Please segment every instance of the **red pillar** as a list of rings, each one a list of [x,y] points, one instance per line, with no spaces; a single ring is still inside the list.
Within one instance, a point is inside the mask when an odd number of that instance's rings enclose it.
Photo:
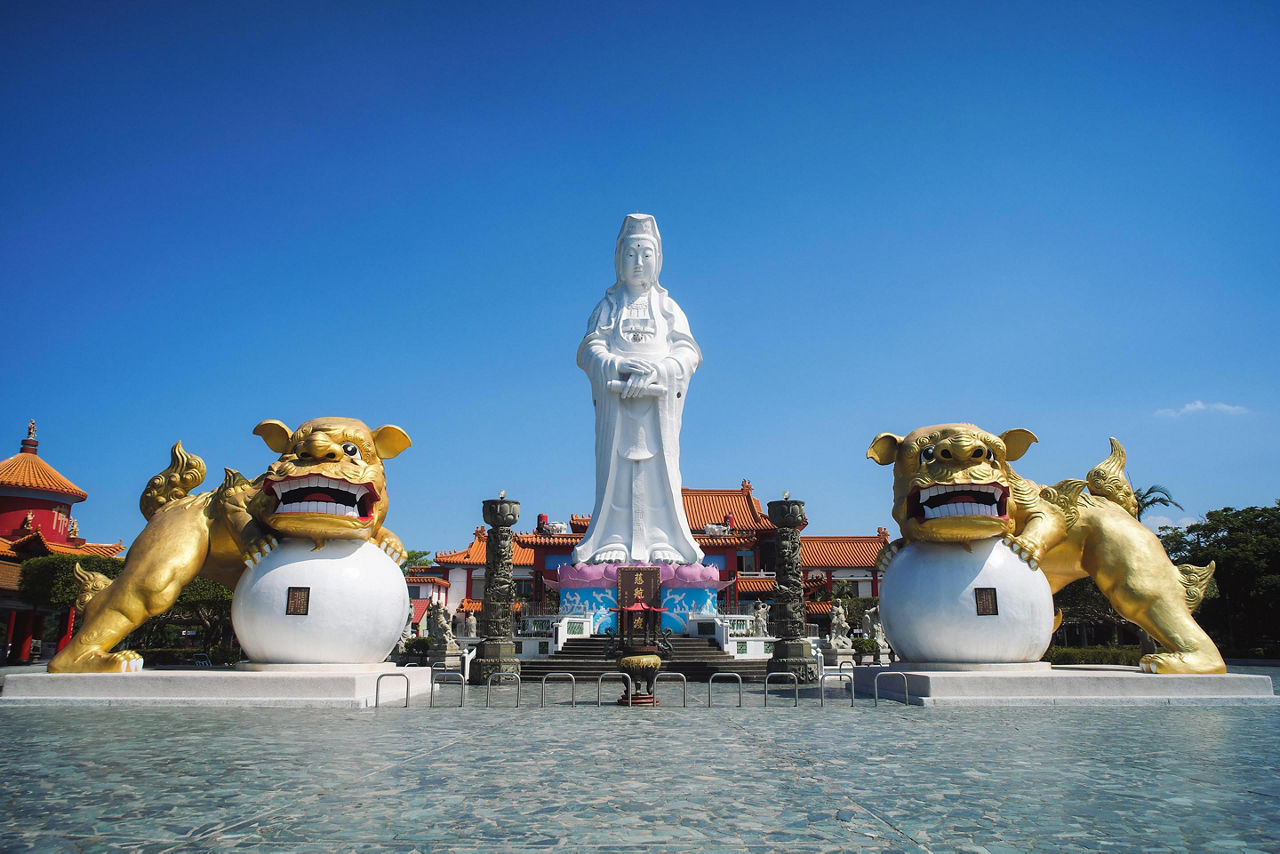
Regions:
[[[73,607],[68,609],[62,620],[59,640],[56,649],[59,652],[68,645],[73,635],[74,631],[75,610]]]
[[[871,594],[874,598],[879,596],[879,580],[880,574],[878,570],[872,568],[871,575]]]
[[[28,663],[30,659],[32,638],[32,627],[34,612],[30,610],[24,610],[15,613],[12,645],[9,660],[12,664]]]

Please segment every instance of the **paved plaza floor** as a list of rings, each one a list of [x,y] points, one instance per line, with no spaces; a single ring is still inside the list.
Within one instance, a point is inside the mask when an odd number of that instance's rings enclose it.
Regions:
[[[717,684],[714,708],[707,708],[706,684],[689,685],[689,708],[681,708],[678,683],[662,683],[658,709],[597,708],[595,684],[580,686],[572,709],[567,685],[548,684],[546,707],[538,708],[538,685],[525,686],[518,710],[512,688],[495,689],[488,709],[483,688],[468,688],[465,708],[456,707],[458,687],[444,686],[438,705],[371,710],[81,707],[0,707],[0,850],[75,851],[126,850],[412,851],[1028,851],[1280,851],[1280,706],[925,708],[847,699],[829,682],[827,706],[819,708],[812,688],[794,709],[787,689],[775,686],[766,709],[759,686],[749,687],[740,709],[733,686]],[[617,697],[617,683],[606,683],[606,698]],[[1238,669],[1279,675],[1274,668]]]

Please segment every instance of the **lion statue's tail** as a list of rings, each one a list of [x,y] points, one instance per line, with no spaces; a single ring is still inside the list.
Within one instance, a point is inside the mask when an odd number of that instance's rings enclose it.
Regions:
[[[206,474],[205,462],[198,456],[185,452],[180,441],[171,448],[171,461],[169,467],[150,479],[140,498],[139,504],[143,517],[149,520],[162,506],[185,496],[203,482]]]
[[[111,584],[112,580],[101,573],[84,570],[78,561],[74,566],[73,575],[80,588],[80,592],[75,601],[74,606],[76,610],[82,612],[92,598],[99,592]]]
[[[1124,473],[1125,459],[1125,451],[1120,443],[1113,437],[1110,438],[1111,452],[1107,458],[1090,470],[1086,478],[1089,492],[1093,495],[1111,500],[1120,506],[1131,515],[1137,516],[1139,508],[1136,496]]]
[[[1201,567],[1189,564],[1181,564],[1177,567],[1180,574],[1180,580],[1184,588],[1186,601],[1189,611],[1194,612],[1199,606],[1204,598],[1205,592],[1216,569],[1216,562],[1210,561],[1207,566]]]

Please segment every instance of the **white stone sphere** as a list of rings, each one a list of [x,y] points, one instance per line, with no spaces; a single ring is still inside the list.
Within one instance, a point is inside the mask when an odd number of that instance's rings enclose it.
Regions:
[[[402,636],[410,602],[404,576],[397,564],[381,549],[365,540],[329,540],[317,551],[310,540],[286,539],[242,575],[232,598],[232,622],[243,651],[256,663],[350,664],[382,662]],[[290,587],[309,588],[307,614],[292,615],[285,613]]]
[[[1032,569],[998,537],[971,543],[971,551],[960,544],[912,543],[900,550],[886,568],[880,588],[880,617],[887,640],[900,658],[907,662],[1006,663],[1039,661],[1051,641],[1055,611],[1049,584],[1043,573]],[[995,588],[998,614],[978,616],[974,588]]]

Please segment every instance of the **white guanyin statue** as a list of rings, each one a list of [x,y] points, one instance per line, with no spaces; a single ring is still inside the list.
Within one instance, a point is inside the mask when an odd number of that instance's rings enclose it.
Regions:
[[[703,358],[683,312],[658,281],[662,263],[661,239],[654,218],[644,213],[626,216],[615,247],[616,281],[593,311],[577,354],[577,363],[590,377],[595,413],[596,496],[590,524],[573,557],[576,563],[699,563],[704,557],[689,528],[682,503],[679,464],[679,439],[683,407],[690,379]]]

